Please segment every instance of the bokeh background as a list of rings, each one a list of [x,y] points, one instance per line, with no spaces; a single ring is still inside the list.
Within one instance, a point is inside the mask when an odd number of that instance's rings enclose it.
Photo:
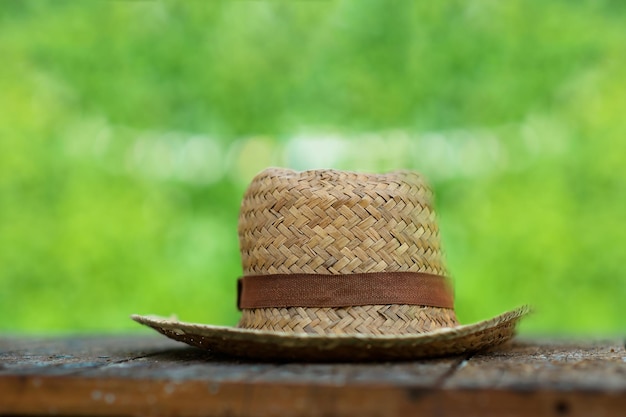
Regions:
[[[132,313],[176,314],[183,320],[230,325],[236,323],[235,280],[240,273],[236,224],[241,194],[255,173],[270,165],[296,169],[331,168],[378,172],[402,167],[424,172],[434,188],[448,264],[455,280],[457,313],[464,323],[482,319],[524,303],[535,305],[536,313],[522,326],[522,333],[607,335],[625,333],[626,269],[626,3],[619,1],[490,0],[430,2],[372,1],[53,1],[0,1],[0,330],[6,332],[141,331],[128,317]]]

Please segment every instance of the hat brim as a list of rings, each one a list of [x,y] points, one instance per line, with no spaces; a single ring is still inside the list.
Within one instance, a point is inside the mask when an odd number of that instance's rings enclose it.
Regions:
[[[134,321],[150,327],[172,339],[222,355],[258,360],[289,361],[355,361],[406,360],[455,355],[479,351],[502,344],[514,336],[516,325],[522,317],[529,313],[529,308],[524,306],[489,319],[471,324],[448,328],[439,329],[426,333],[403,335],[370,335],[354,334],[322,335],[299,333],[293,334],[182,322],[176,319],[154,316],[132,315]]]

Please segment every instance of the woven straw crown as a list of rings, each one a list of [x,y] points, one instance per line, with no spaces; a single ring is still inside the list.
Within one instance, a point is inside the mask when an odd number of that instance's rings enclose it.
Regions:
[[[443,276],[447,274],[442,258],[439,232],[432,204],[432,193],[422,176],[414,172],[400,171],[383,174],[367,174],[329,170],[317,170],[298,172],[270,167],[257,175],[244,195],[238,229],[244,275],[301,274],[324,274],[337,275],[379,272],[419,272]],[[341,334],[415,334],[459,325],[452,308],[392,304],[340,307],[244,308],[238,327],[292,333]]]

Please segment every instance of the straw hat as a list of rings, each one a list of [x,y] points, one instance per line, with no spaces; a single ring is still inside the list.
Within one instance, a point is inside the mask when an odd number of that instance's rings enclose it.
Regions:
[[[406,170],[379,175],[329,170],[295,171],[270,167],[254,177],[243,198],[238,229],[244,277],[238,280],[238,304],[243,314],[236,328],[183,322],[176,319],[134,315],[133,319],[171,338],[218,353],[257,359],[324,361],[331,360],[376,360],[409,359],[457,354],[485,349],[502,343],[513,337],[516,324],[528,309],[523,307],[474,324],[460,325],[454,313],[452,292],[442,255],[439,232],[432,203],[432,193],[422,176]]]

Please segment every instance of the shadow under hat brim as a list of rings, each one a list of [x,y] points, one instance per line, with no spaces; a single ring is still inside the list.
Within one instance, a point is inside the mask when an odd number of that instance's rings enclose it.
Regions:
[[[372,335],[352,334],[322,335],[299,333],[293,334],[182,322],[175,319],[155,316],[132,315],[132,319],[139,323],[150,327],[168,337],[209,351],[215,354],[253,360],[276,361],[307,361],[305,362],[407,360],[456,355],[480,351],[497,346],[509,340],[514,336],[517,323],[524,316],[529,313],[529,307],[523,306],[484,321],[450,328],[439,329],[426,333],[403,335]]]

